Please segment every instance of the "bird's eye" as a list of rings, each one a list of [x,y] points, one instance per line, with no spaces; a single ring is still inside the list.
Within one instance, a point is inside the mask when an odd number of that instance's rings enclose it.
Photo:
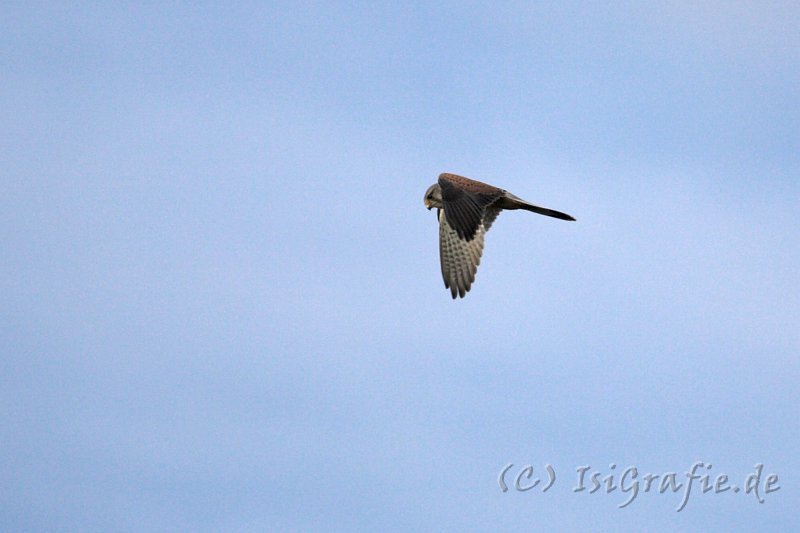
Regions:
[[[427,197],[427,199],[430,199],[428,200],[432,199],[432,195],[429,194]]]

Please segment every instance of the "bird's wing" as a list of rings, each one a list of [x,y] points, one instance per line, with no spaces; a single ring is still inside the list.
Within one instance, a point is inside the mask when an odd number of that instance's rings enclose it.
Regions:
[[[501,210],[489,207],[486,211],[483,221],[479,225],[473,238],[469,241],[459,236],[458,232],[450,225],[445,212],[439,210],[440,234],[439,244],[441,269],[445,287],[450,289],[452,298],[465,296],[475,279],[476,272],[482,256],[485,234]]]
[[[454,230],[461,239],[471,241],[477,234],[482,224],[489,208],[505,195],[505,191],[487,184],[452,174],[440,174],[438,181],[442,194],[442,200],[444,212],[449,226]]]

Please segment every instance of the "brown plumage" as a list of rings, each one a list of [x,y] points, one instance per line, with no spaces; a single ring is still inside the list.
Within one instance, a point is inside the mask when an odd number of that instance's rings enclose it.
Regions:
[[[437,208],[437,215],[440,225],[440,261],[445,287],[450,289],[452,298],[464,297],[471,288],[482,254],[485,235],[502,209],[512,210],[521,209],[564,220],[575,221],[573,217],[565,213],[532,204],[500,188],[455,174],[444,173],[439,176],[438,182],[427,189],[424,202],[428,209]]]

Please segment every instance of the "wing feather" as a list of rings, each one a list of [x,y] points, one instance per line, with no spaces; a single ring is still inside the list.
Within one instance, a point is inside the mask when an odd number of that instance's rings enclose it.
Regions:
[[[459,237],[469,241],[474,238],[482,223],[488,208],[504,197],[505,191],[486,184],[451,174],[441,174],[438,181],[442,194],[443,208],[449,224],[457,233]]]
[[[481,259],[484,243],[485,229],[482,222],[471,240],[462,239],[456,230],[451,226],[445,213],[441,209],[439,213],[440,231],[440,262],[445,287],[450,289],[452,298],[464,297],[475,280],[476,272]]]

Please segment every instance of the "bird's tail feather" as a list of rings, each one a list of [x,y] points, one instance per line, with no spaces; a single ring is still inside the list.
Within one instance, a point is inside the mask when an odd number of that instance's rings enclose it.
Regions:
[[[504,209],[524,209],[539,214],[569,221],[575,221],[576,219],[570,215],[559,211],[539,206],[526,201],[509,193],[506,193],[507,199],[503,206]]]

